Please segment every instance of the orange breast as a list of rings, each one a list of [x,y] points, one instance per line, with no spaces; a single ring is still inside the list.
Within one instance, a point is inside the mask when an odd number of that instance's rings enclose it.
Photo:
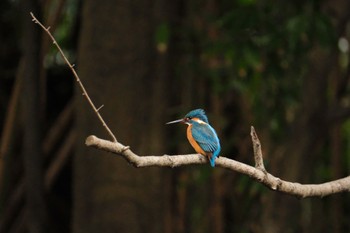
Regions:
[[[205,156],[206,154],[196,141],[194,139],[192,135],[191,128],[192,130],[192,125],[189,125],[187,128],[187,136],[188,140],[193,148],[194,148],[196,152]]]

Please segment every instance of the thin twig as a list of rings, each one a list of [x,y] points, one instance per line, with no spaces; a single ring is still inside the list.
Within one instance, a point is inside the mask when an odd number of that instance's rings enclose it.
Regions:
[[[104,106],[105,105],[101,105],[97,110],[98,111],[100,111]]]
[[[50,28],[51,27],[46,27],[36,18],[32,12],[30,12],[31,17],[32,15],[32,20],[37,24],[48,34],[51,39],[53,43],[57,48],[62,57],[71,70],[83,94],[90,105],[99,119],[105,129],[112,139],[113,142],[117,142],[117,139],[107,125],[102,117],[98,111],[98,110],[88,94],[78,75],[74,68],[74,65],[69,62],[63,51],[49,30]]]

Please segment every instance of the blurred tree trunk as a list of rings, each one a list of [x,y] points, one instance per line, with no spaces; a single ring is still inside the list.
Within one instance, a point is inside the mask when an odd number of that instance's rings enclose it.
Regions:
[[[23,55],[21,64],[24,67],[20,67],[23,80],[22,99],[21,105],[22,111],[24,135],[23,148],[24,173],[25,187],[26,221],[29,233],[43,233],[48,232],[48,222],[47,207],[45,199],[44,186],[43,156],[41,148],[42,135],[41,118],[39,111],[40,107],[39,104],[40,100],[39,93],[39,67],[41,63],[39,58],[40,42],[40,32],[38,27],[30,19],[29,12],[32,11],[38,15],[39,7],[38,2],[34,0],[22,1],[22,20],[23,24],[22,47]]]
[[[308,74],[305,77],[301,95],[302,97],[301,110],[295,123],[288,141],[285,145],[280,145],[277,147],[284,147],[283,152],[278,148],[270,167],[272,173],[286,180],[304,183],[315,182],[315,170],[317,166],[316,161],[322,160],[317,156],[321,154],[321,148],[328,136],[329,130],[327,122],[329,101],[328,97],[329,93],[329,84],[332,72],[338,67],[338,51],[336,47],[329,49],[321,48],[320,44],[315,46],[309,55],[310,67]],[[264,208],[261,225],[264,232],[322,232],[330,223],[326,216],[319,213],[322,209],[322,204],[316,200],[298,200],[293,197],[284,196],[278,193],[270,193],[265,196],[263,202]],[[333,12],[333,22],[339,36],[342,35],[346,27],[344,23],[349,19],[348,11],[349,3],[344,0],[324,2],[323,10]]]
[[[325,113],[328,111],[322,107],[326,104],[326,87],[328,70],[331,57],[319,50],[315,52],[315,56],[310,59],[313,61],[313,66],[304,81],[302,110],[295,125],[294,130],[290,136],[290,140],[285,146],[285,150],[281,157],[277,153],[271,166],[272,173],[286,180],[304,183],[310,182],[310,178],[312,174],[313,161],[318,158],[314,157],[318,154],[320,147],[327,131],[324,122]],[[293,197],[284,196],[279,193],[272,193],[266,194],[264,217],[262,224],[264,231],[271,232],[290,232],[301,231],[301,229],[293,229],[299,227],[302,220],[302,205],[307,203],[307,201],[300,201]],[[320,57],[319,61],[312,58]],[[313,85],[313,83],[318,83],[318,85]]]
[[[172,89],[171,72],[169,49],[157,51],[155,43],[155,31],[162,21],[166,21],[168,16],[176,12],[170,3],[162,0],[156,1],[99,1],[89,0],[83,2],[82,25],[79,48],[79,73],[89,93],[97,106],[105,105],[100,111],[107,123],[120,141],[130,146],[135,153],[162,155],[165,151],[164,125],[169,93]],[[78,143],[75,161],[73,233],[106,232],[126,232],[130,233],[145,232],[171,232],[171,216],[168,197],[170,197],[169,179],[168,170],[155,168],[135,169],[123,160],[113,155],[89,148],[84,145],[85,138],[91,134],[108,137],[99,121],[81,95],[81,91],[77,89],[77,123],[80,143]]]

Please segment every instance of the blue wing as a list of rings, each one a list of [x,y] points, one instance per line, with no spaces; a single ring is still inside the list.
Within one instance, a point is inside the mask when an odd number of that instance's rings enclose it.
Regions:
[[[215,165],[215,160],[219,153],[221,149],[219,140],[215,131],[209,124],[202,124],[195,122],[196,126],[191,128],[192,132],[192,135],[194,139],[204,151],[213,154],[210,158],[210,162],[212,167],[216,166]]]

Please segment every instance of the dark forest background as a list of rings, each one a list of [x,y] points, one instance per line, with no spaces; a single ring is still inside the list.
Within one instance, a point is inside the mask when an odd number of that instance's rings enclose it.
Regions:
[[[193,152],[185,137],[185,126],[165,126],[165,122],[178,118],[194,108],[204,108],[221,139],[222,149],[221,155],[249,164],[253,164],[253,151],[250,139],[250,126],[254,125],[261,139],[267,171],[283,179],[303,183],[319,183],[347,176],[350,172],[350,67],[349,62],[350,0],[277,1],[269,0],[191,0],[187,1],[147,0],[118,1],[112,0],[54,0],[48,1],[26,0],[1,0],[0,8],[0,233],[33,233],[162,232],[166,233],[233,232],[241,233],[314,232],[350,232],[350,201],[348,192],[321,198],[300,199],[272,191],[243,175],[207,165],[172,168],[150,168],[136,169],[117,156],[84,146],[85,138],[92,134],[109,139],[102,126],[75,84],[72,74],[45,33],[32,22],[29,12],[33,12],[51,31],[78,72],[92,98],[97,106],[105,105],[100,112],[118,139],[137,153],[143,155],[184,154]]]

